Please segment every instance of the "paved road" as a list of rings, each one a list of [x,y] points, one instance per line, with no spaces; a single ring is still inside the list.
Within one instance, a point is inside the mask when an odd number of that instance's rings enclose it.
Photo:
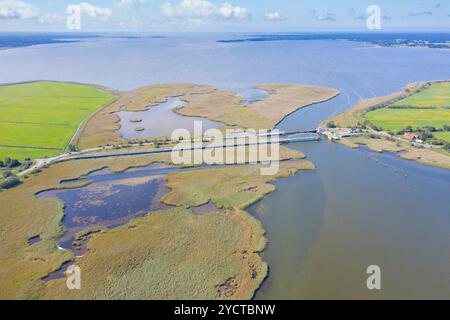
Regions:
[[[54,157],[43,159],[37,159],[34,165],[28,169],[16,174],[19,176],[23,176],[43,167],[58,162],[68,160],[76,160],[102,158],[122,156],[129,156],[147,154],[167,153],[168,152],[177,151],[205,149],[219,148],[245,146],[266,143],[268,142],[259,141],[256,143],[248,143],[216,144],[198,147],[189,147],[167,148],[149,149],[129,151],[97,153],[93,152],[100,152],[110,150],[114,150],[114,146],[100,147],[81,150],[81,151],[66,153]],[[318,135],[310,137],[305,136],[304,138],[295,134],[290,138],[280,138],[278,143],[283,143],[307,141],[316,141],[321,139]],[[230,140],[238,138],[244,138],[249,136],[248,134],[240,133],[242,134],[224,137],[224,140]],[[144,143],[140,144],[128,144],[127,148],[133,147],[154,146],[154,143]],[[257,134],[257,136],[272,136],[277,133],[269,132],[265,134]],[[278,135],[286,135],[286,132],[279,132]],[[192,142],[198,142],[201,140],[197,139]],[[304,132],[302,131],[294,131],[297,132]]]
[[[362,131],[384,137],[389,138],[402,142],[406,143],[411,144],[414,146],[431,149],[436,148],[442,148],[439,146],[437,146],[425,143],[421,143],[412,141],[402,138],[394,136],[391,135],[385,132],[381,132],[370,129],[367,129]]]
[[[62,154],[57,156],[44,159],[39,159],[35,160],[35,164],[26,170],[23,171],[17,174],[17,176],[23,176],[47,165],[57,162],[66,160],[70,160],[73,156],[79,155],[92,152],[108,150],[110,150],[114,148],[109,146],[107,147],[102,147],[86,149],[76,152],[71,152]],[[153,145],[153,143],[145,143],[147,144],[142,144],[145,145]],[[141,146],[138,144],[134,144],[136,145],[129,145],[132,146]]]

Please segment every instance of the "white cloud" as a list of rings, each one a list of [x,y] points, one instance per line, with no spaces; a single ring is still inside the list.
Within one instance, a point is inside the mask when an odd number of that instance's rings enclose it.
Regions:
[[[52,24],[63,21],[65,20],[65,16],[52,13],[43,13],[38,6],[19,0],[0,0],[0,19],[33,19],[44,24]],[[83,2],[79,4],[82,13],[91,18],[97,18],[104,21],[109,19],[113,12],[108,8],[104,8],[92,5],[86,2]],[[145,1],[143,0],[134,0],[137,1]]]
[[[65,20],[65,17],[55,14],[44,14],[39,17],[39,22],[45,24],[54,24]]]
[[[336,14],[330,12],[322,13],[317,12],[319,11],[314,10],[310,12],[312,13],[311,14],[314,19],[318,21],[336,21]]]
[[[203,25],[203,20],[201,19],[189,19],[188,22],[191,26],[197,27],[201,27],[199,26]]]
[[[286,20],[286,18],[281,15],[278,11],[273,11],[275,12],[268,12],[264,14],[264,18],[267,20],[272,21],[279,21]]]
[[[245,8],[233,5],[227,2],[217,5],[207,0],[181,0],[178,4],[174,5],[168,1],[160,7],[163,15],[170,18],[186,18],[190,20],[198,20],[203,18],[214,19],[229,19],[244,20],[250,17],[249,11]]]
[[[366,21],[369,16],[367,13],[359,14],[356,13],[358,12],[354,9],[352,9],[347,13],[351,16],[355,18],[354,19],[358,20],[362,20]],[[392,20],[393,18],[389,13],[387,10],[383,10],[383,12],[381,18],[384,20]]]
[[[39,8],[31,4],[18,0],[0,0],[0,19],[28,19],[37,18],[39,14]]]
[[[242,8],[242,7],[235,6],[234,8],[233,6],[233,13],[232,17],[239,19],[245,19],[249,18],[250,14],[246,8]]]
[[[131,8],[140,5],[144,4],[147,1],[145,0],[120,0],[117,5],[120,7],[127,8]]]
[[[111,9],[109,8],[104,8],[92,5],[88,3],[84,2],[83,2],[79,4],[82,13],[92,18],[98,18],[101,20],[107,20],[111,17],[113,13]]]

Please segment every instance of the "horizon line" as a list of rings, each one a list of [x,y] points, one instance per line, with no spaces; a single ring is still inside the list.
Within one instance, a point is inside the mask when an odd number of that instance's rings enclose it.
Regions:
[[[58,33],[77,34],[108,33],[129,33],[127,34],[136,33],[147,33],[152,34],[156,33],[169,34],[197,34],[202,33],[217,34],[222,33],[220,34],[255,33],[264,33],[268,34],[272,33],[343,33],[354,33],[375,34],[379,34],[383,33],[387,34],[392,33],[446,33],[450,34],[450,30],[377,30],[314,30],[292,31],[141,31],[125,31],[103,30],[93,31],[71,30],[62,30],[58,31],[54,30],[43,31],[19,30],[8,30],[4,31],[0,31],[0,34],[5,33]]]

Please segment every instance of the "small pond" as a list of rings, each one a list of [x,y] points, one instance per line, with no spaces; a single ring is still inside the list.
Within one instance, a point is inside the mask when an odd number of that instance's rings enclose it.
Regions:
[[[224,125],[219,122],[211,121],[205,118],[197,117],[190,117],[181,115],[175,112],[178,109],[185,107],[188,104],[179,97],[169,97],[166,102],[157,105],[151,106],[146,110],[135,112],[121,111],[116,113],[120,119],[120,128],[117,132],[123,137],[127,139],[139,139],[154,138],[166,136],[170,137],[173,131],[177,129],[186,129],[193,133],[195,121],[201,121],[203,130],[220,127]]]

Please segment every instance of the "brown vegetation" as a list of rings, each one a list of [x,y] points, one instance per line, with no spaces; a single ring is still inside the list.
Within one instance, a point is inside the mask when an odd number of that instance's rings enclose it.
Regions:
[[[147,166],[155,162],[170,163],[170,154],[154,154],[150,155],[73,161],[58,163],[27,179],[17,188],[0,193],[0,227],[2,238],[0,245],[0,297],[4,299],[61,298],[219,298],[218,287],[231,277],[235,278],[239,285],[231,298],[250,298],[265,276],[266,267],[257,253],[262,249],[264,243],[263,230],[258,222],[237,208],[246,206],[238,200],[248,203],[273,190],[273,186],[257,181],[260,176],[257,166],[229,167],[218,169],[217,175],[222,175],[226,188],[235,189],[235,207],[231,207],[226,212],[196,216],[184,209],[184,205],[166,212],[153,213],[119,228],[92,234],[88,244],[90,252],[78,261],[83,271],[84,290],[78,293],[68,292],[62,279],[43,283],[40,279],[60,267],[63,262],[75,259],[72,253],[56,249],[56,244],[63,231],[61,224],[62,204],[56,200],[35,198],[36,193],[55,188],[81,187],[78,183],[60,185],[60,181],[73,179],[106,167],[113,171],[122,171],[134,167]],[[207,179],[199,176],[195,180],[197,187],[190,189],[193,193],[200,190],[213,198],[218,197],[202,185],[217,173],[212,169],[207,169]],[[302,162],[287,162],[282,165],[281,177],[301,169],[313,168],[311,163]],[[251,197],[243,197],[246,179],[259,186]],[[303,154],[281,147],[281,158],[302,158]],[[28,246],[27,240],[38,234],[42,240],[32,246]],[[167,271],[169,266],[180,266],[172,273]],[[172,192],[180,192],[175,185]],[[183,257],[193,257],[182,262]],[[217,185],[217,192],[224,190]],[[245,179],[235,176],[244,174]],[[202,175],[201,170],[197,170],[198,175]],[[265,177],[263,181],[273,181]],[[213,234],[217,238],[212,242]]]
[[[216,90],[210,93],[203,95],[191,95],[183,99],[189,102],[187,106],[179,111],[181,114],[191,116],[204,116],[211,120],[222,122],[230,126],[235,126],[241,128],[266,129],[271,129],[285,117],[291,113],[303,107],[330,99],[338,94],[336,90],[327,88],[293,84],[267,84],[258,86],[259,89],[265,90],[270,93],[267,99],[255,102],[249,105],[241,105],[241,98],[232,93]]]
[[[222,122],[230,126],[236,126],[240,128],[271,129],[286,116],[300,108],[332,98],[339,93],[333,89],[312,86],[288,84],[272,84],[262,85],[257,88],[267,90],[270,94],[266,100],[253,103],[249,105],[241,105],[241,97],[229,92],[221,91],[209,86],[200,86],[185,84],[173,84],[171,85],[147,86],[132,91],[117,93],[118,97],[113,103],[97,112],[87,123],[80,133],[79,138],[75,141],[80,149],[109,145],[124,144],[129,142],[116,133],[119,128],[119,117],[113,113],[121,110],[132,111],[141,111],[154,105],[164,102],[170,96],[179,96],[189,104],[176,112],[188,116],[206,117],[211,120]]]
[[[207,86],[200,86],[185,84],[171,84],[169,85],[158,85],[146,86],[127,92],[117,92],[118,98],[109,105],[97,112],[86,124],[75,142],[80,149],[96,147],[106,145],[110,145],[127,143],[127,141],[115,132],[120,128],[119,123],[119,117],[113,113],[123,110],[128,111],[142,111],[156,104],[162,103],[170,96],[182,96],[192,94],[206,93],[213,89]]]

